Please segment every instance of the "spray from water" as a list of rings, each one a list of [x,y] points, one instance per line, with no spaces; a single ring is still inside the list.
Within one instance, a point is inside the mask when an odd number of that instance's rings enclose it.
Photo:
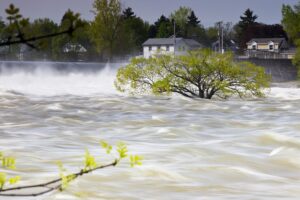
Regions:
[[[117,68],[125,64],[119,63],[110,64],[100,63],[65,63],[21,62],[5,62],[0,65],[0,91],[5,92],[9,91],[19,93],[45,96],[66,95],[66,94],[79,95],[106,94],[116,94],[117,92],[114,87],[113,83],[116,75]]]

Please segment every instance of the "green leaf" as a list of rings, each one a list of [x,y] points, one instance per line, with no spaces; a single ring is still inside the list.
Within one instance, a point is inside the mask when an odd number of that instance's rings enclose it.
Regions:
[[[0,172],[0,190],[3,189],[6,182],[6,173]]]
[[[122,142],[119,142],[117,145],[117,150],[119,154],[119,158],[122,159],[126,157],[127,157],[128,150],[126,144]]]
[[[131,155],[130,158],[130,163],[131,167],[134,167],[136,165],[142,165],[142,162],[141,162],[143,159],[143,157],[138,155]]]
[[[63,166],[62,162],[61,161],[57,161],[56,163],[59,169],[59,170],[61,173],[66,171],[66,170]]]
[[[112,146],[108,144],[108,143],[104,141],[100,141],[100,145],[105,149],[107,154],[111,154],[110,153],[112,149]]]
[[[9,183],[12,184],[10,185],[15,184],[20,181],[21,177],[20,179],[20,176],[17,176],[9,178]]]
[[[17,168],[15,166],[15,158],[11,157],[3,157],[2,160],[2,166],[5,168],[13,169]]]
[[[85,155],[85,170],[89,170],[95,168],[97,165],[96,160],[95,162],[95,157],[90,154],[88,150],[86,150]]]

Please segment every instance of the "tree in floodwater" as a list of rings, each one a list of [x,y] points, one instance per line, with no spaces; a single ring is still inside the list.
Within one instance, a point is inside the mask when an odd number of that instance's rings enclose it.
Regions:
[[[160,55],[149,59],[141,58],[133,58],[129,64],[119,69],[115,83],[116,88],[122,92],[129,92],[135,94],[145,93],[164,94],[177,93],[190,98],[202,98],[211,99],[214,95],[224,99],[234,95],[241,97],[264,97],[263,89],[269,86],[269,76],[265,74],[264,69],[248,62],[235,62],[231,53],[220,54],[209,50],[190,51],[187,55],[174,56],[170,55]]]
[[[98,52],[102,53],[105,52],[109,60],[111,60],[116,49],[118,48],[117,45],[118,38],[120,34],[119,33],[121,29],[122,13],[121,4],[119,0],[95,0],[93,5],[94,9],[93,11],[95,15],[95,19],[91,24],[91,36],[97,47]]]
[[[297,46],[297,49],[296,54],[293,60],[293,62],[297,67],[298,65],[298,77],[300,77],[300,0],[294,7],[294,8],[289,5],[283,5],[282,10],[282,23],[284,28],[288,35],[290,40]]]

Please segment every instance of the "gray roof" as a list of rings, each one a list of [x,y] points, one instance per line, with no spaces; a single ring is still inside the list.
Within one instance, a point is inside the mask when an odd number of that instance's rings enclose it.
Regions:
[[[195,47],[196,48],[197,47],[201,47],[202,45],[196,41],[192,39],[182,39],[187,45],[191,47]]]
[[[161,45],[174,45],[174,38],[151,38],[149,39],[143,43],[143,46]],[[176,38],[176,43],[178,43],[182,41],[186,43],[188,45],[192,47],[200,47],[201,45],[196,41],[192,39]]]
[[[279,44],[287,39],[283,38],[254,38],[252,39],[248,42],[246,43],[248,44],[253,42],[266,44],[272,41],[272,42],[276,43],[280,43]]]

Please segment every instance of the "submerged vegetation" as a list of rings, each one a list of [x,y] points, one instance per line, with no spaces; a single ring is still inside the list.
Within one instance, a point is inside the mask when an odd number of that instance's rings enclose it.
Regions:
[[[67,171],[63,166],[62,162],[58,162],[57,164],[59,168],[59,178],[44,183],[38,184],[30,185],[15,187],[10,187],[6,188],[7,184],[8,185],[16,184],[21,178],[20,176],[16,176],[8,177],[8,173],[7,171],[16,169],[16,163],[15,158],[6,156],[0,151],[0,160],[2,163],[0,170],[2,167],[3,172],[0,171],[0,196],[10,196],[19,197],[34,196],[38,196],[57,190],[63,191],[67,188],[70,182],[79,177],[97,170],[109,167],[115,166],[121,162],[125,158],[129,157],[130,166],[133,167],[137,165],[141,165],[142,157],[138,155],[128,155],[128,151],[126,143],[120,142],[118,143],[115,149],[113,149],[113,146],[104,141],[100,141],[100,144],[107,154],[111,154],[112,150],[117,153],[118,157],[114,159],[111,163],[103,165],[97,162],[95,156],[91,155],[88,150],[85,151],[84,162],[84,166],[79,172],[75,173],[67,173]],[[25,193],[27,189],[34,189],[36,188],[42,188],[42,191],[34,191],[29,193]]]
[[[116,88],[122,92],[127,92],[135,94],[151,93],[160,95],[163,94],[177,93],[190,98],[202,98],[211,99],[214,95],[224,99],[234,95],[241,97],[264,97],[263,89],[269,86],[269,76],[265,74],[264,69],[249,62],[235,62],[231,53],[220,54],[209,50],[201,50],[199,51],[192,51],[185,55],[174,56],[172,55],[160,55],[149,59],[141,58],[133,58],[129,64],[119,69],[115,83]]]

